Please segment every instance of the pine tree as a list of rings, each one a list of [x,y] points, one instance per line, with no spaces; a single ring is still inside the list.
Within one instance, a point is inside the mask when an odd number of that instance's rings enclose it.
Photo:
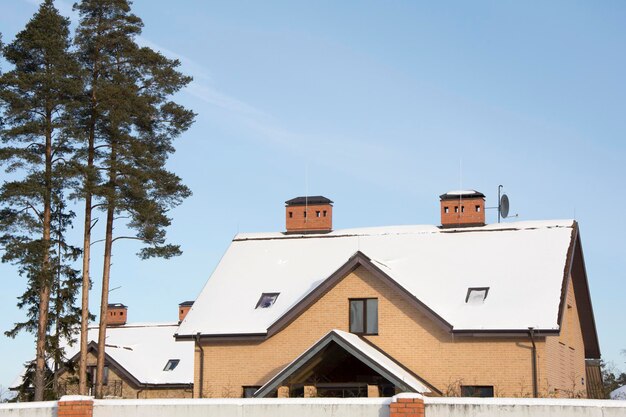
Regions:
[[[6,170],[21,178],[3,183],[0,189],[0,199],[2,203],[1,244],[5,250],[2,260],[19,264],[19,273],[28,278],[28,286],[18,305],[27,307],[29,320],[16,326],[16,330],[28,330],[36,333],[36,352],[34,377],[35,401],[44,399],[46,363],[46,346],[49,327],[49,306],[54,279],[54,254],[52,228],[54,183],[65,173],[66,156],[71,150],[64,129],[72,123],[67,111],[80,89],[80,81],[76,74],[75,60],[70,52],[69,21],[58,13],[51,0],[45,0],[22,32],[18,33],[15,40],[3,48],[4,59],[14,68],[0,76],[0,105],[3,111],[3,127],[1,133],[0,163],[6,164]]]
[[[167,258],[180,254],[179,246],[166,243],[165,228],[171,224],[167,212],[191,194],[177,176],[165,169],[168,156],[174,151],[172,141],[191,126],[194,113],[167,99],[192,80],[177,71],[179,64],[148,48],[140,48],[133,39],[141,33],[142,21],[132,14],[128,0],[84,0],[75,6],[81,17],[76,40],[85,74],[90,74],[90,91],[95,99],[88,105],[85,113],[90,115],[86,128],[93,138],[94,161],[104,173],[101,185],[92,188],[106,214],[106,224],[96,379],[96,397],[101,398],[105,351],[106,323],[112,248],[115,241],[122,239],[137,239],[147,245],[140,250],[139,256],[144,259],[155,256]],[[131,234],[114,236],[115,219],[119,217],[129,218],[126,227]]]

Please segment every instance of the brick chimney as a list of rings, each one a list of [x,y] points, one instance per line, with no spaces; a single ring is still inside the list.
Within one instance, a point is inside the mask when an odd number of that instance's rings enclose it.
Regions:
[[[125,325],[127,321],[127,313],[128,307],[120,303],[113,304],[108,304],[107,311],[107,326],[118,326]]]
[[[332,229],[332,207],[333,202],[329,199],[322,196],[310,196],[306,197],[299,197],[286,201],[286,233],[329,233]]]
[[[475,190],[461,190],[459,191],[451,191],[440,196],[441,214],[441,224],[443,228],[462,227],[481,226],[485,225],[485,195]]]
[[[183,321],[187,314],[190,309],[194,303],[194,301],[186,301],[179,304],[178,314],[179,316],[179,324]]]

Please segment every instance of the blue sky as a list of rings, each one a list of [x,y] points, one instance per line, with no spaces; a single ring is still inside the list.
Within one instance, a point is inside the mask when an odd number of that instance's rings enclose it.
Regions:
[[[175,321],[178,303],[196,297],[236,231],[283,231],[284,201],[301,194],[324,195],[334,200],[334,228],[403,224],[439,224],[438,194],[461,187],[478,189],[487,195],[487,206],[496,205],[497,186],[502,183],[511,200],[511,209],[521,220],[576,218],[580,226],[596,321],[603,357],[626,370],[626,323],[623,306],[626,295],[626,209],[626,119],[626,54],[626,4],[618,1],[593,2],[571,1],[533,2],[489,1],[444,3],[438,2],[228,2],[136,0],[132,9],[144,20],[145,28],[139,42],[181,59],[183,71],[194,76],[194,82],[176,98],[199,114],[195,125],[179,140],[170,164],[195,194],[173,213],[170,240],[181,244],[184,254],[178,259],[142,261],[134,256],[138,244],[125,241],[115,245],[111,287],[111,301],[128,304],[130,321]],[[0,339],[0,365],[0,385],[9,386],[23,362],[34,355],[33,337],[24,334],[15,340]],[[0,330],[25,317],[14,305],[25,284],[10,265],[0,265],[3,289],[0,295]],[[4,41],[9,43],[37,9],[38,0],[3,1],[0,26]],[[91,301],[94,312],[98,306],[102,248],[95,247],[92,264],[95,280]],[[68,17],[71,12],[70,1],[56,1],[57,7]],[[496,222],[496,211],[490,210],[487,221]]]

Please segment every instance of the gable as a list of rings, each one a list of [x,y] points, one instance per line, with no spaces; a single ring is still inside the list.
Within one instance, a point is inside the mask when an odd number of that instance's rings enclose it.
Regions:
[[[431,393],[426,383],[409,371],[401,366],[393,359],[365,340],[353,334],[334,329],[315,343],[265,384],[255,393],[254,397],[264,397],[311,361],[321,354],[323,349],[334,343],[361,362],[405,392]],[[325,359],[321,358],[316,361],[322,361]]]
[[[419,226],[337,231],[321,236],[285,236],[281,234],[239,235],[235,238],[184,321],[178,329],[177,339],[193,338],[196,334],[213,337],[256,335],[264,337],[276,327],[276,323],[288,321],[297,309],[347,267],[358,251],[369,261],[369,267],[377,269],[382,277],[392,281],[435,319],[457,332],[472,332],[527,331],[528,327],[547,332],[559,332],[558,314],[562,283],[576,223],[572,221],[548,222],[522,222],[463,229],[441,230],[433,226]],[[479,307],[466,305],[466,295],[469,287],[490,287],[489,298]],[[280,293],[271,309],[254,309],[262,293]],[[530,299],[537,308],[526,308]]]

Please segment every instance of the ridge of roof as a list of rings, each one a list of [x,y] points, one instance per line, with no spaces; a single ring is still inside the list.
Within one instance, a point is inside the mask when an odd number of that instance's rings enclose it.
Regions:
[[[255,240],[278,239],[298,239],[329,238],[359,236],[376,236],[400,234],[426,234],[468,232],[503,231],[526,230],[541,228],[564,227],[573,227],[575,220],[571,219],[558,219],[554,220],[535,220],[487,224],[483,226],[467,227],[452,227],[443,229],[435,225],[399,225],[358,228],[337,229],[327,233],[313,234],[306,234],[274,232],[240,233],[234,236],[233,241]]]

